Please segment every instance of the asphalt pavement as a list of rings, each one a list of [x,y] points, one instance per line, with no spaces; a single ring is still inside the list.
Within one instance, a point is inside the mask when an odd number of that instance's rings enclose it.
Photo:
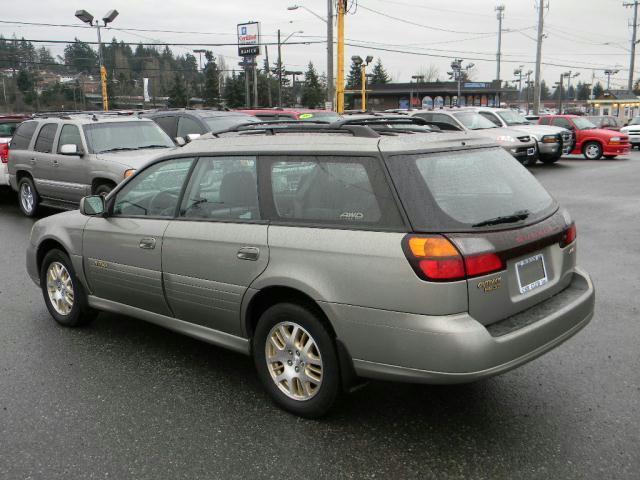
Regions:
[[[639,479],[640,472],[640,153],[634,151],[629,158],[589,162],[577,156],[554,165],[533,167],[532,172],[571,213],[578,225],[578,263],[592,274],[597,291],[595,317],[587,328],[552,352],[520,368],[492,379],[461,386],[430,386],[375,382],[341,399],[329,416],[319,421],[301,420],[274,407],[258,382],[250,359],[127,317],[102,313],[89,327],[73,330],[57,326],[47,312],[39,290],[25,273],[25,247],[33,220],[21,216],[13,192],[0,191],[0,479],[140,479],[253,478],[580,479]]]

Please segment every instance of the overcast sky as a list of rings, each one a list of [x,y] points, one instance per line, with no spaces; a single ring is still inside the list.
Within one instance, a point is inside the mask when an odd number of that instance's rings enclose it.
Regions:
[[[379,57],[395,81],[406,81],[419,70],[435,64],[444,80],[452,58],[458,56],[476,64],[473,78],[477,81],[491,81],[496,75],[497,23],[494,7],[499,3],[505,4],[502,80],[513,80],[513,69],[523,63],[525,70],[534,69],[536,44],[537,12],[533,0],[348,0],[359,5],[346,17],[346,37],[360,46],[347,46],[346,59],[354,55]],[[3,0],[1,20],[66,24],[80,24],[73,15],[76,9],[84,8],[99,18],[113,7],[120,12],[111,31],[103,33],[103,40],[109,40],[114,36],[127,42],[154,41],[173,43],[235,43],[236,24],[245,21],[261,21],[263,41],[275,41],[277,29],[281,29],[283,38],[295,31],[304,31],[290,40],[326,41],[326,24],[303,9],[288,11],[286,7],[297,3],[325,17],[327,0],[93,0],[81,1],[59,0],[28,0],[20,2]],[[545,18],[546,38],[543,45],[543,62],[556,65],[543,65],[543,77],[552,85],[563,71],[581,72],[577,79],[590,82],[593,74],[604,83],[604,68],[619,68],[620,73],[611,79],[612,88],[625,88],[628,74],[631,8],[624,8],[621,0],[549,0],[550,6]],[[0,33],[7,37],[15,34],[29,39],[72,40],[75,36],[86,41],[95,41],[95,31],[80,28],[28,26],[0,23]],[[306,45],[287,45],[283,47],[283,62],[288,69],[304,70],[310,59],[322,73],[326,68],[326,43]],[[236,46],[208,47],[223,57],[231,68],[239,61]],[[168,30],[175,32],[148,32],[117,30],[126,28]],[[197,47],[172,47],[174,53],[185,53]],[[380,50],[377,48],[412,51],[421,55]],[[64,47],[48,44],[55,54],[60,54]],[[269,56],[275,61],[277,48],[270,46]],[[371,10],[395,17],[389,18]],[[636,78],[640,68],[636,63]]]

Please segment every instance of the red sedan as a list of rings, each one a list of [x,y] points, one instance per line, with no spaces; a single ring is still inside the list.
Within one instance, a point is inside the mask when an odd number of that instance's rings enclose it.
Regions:
[[[603,156],[608,159],[612,159],[619,155],[624,155],[630,153],[630,145],[628,136],[615,131],[599,128],[586,118],[574,115],[550,115],[541,117],[538,122],[540,125],[551,125],[566,128],[573,131],[575,135],[575,144],[570,154],[583,154],[587,159],[594,160],[600,159]]]

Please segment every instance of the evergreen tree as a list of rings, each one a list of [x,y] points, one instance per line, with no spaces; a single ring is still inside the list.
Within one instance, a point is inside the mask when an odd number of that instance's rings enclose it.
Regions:
[[[551,93],[549,88],[544,80],[542,80],[540,86],[541,84],[541,100],[547,100],[551,97]]]
[[[77,71],[92,74],[90,73],[96,74],[98,72],[97,59],[97,55],[88,43],[82,42],[76,38],[74,42],[67,45],[64,50],[64,59],[66,65],[70,65]]]
[[[317,73],[312,62],[310,62],[306,71],[302,95],[302,104],[308,108],[316,108],[322,104],[326,96],[325,91],[319,80]]]
[[[232,76],[226,79],[224,93],[224,97],[227,107],[232,108],[236,108],[245,106],[245,95],[244,72],[237,74],[233,72]]]
[[[207,51],[205,55],[207,60],[207,64],[204,71],[204,86],[203,97],[205,106],[214,107],[220,107],[219,88],[220,87],[219,80],[220,73],[214,57],[211,51]]]
[[[383,66],[380,58],[378,58],[372,70],[372,74],[371,83],[374,84],[385,84],[390,82],[390,77]]]
[[[18,73],[17,79],[16,80],[16,84],[19,90],[24,94],[31,92],[34,86],[34,82],[32,77],[27,70],[21,69]]]
[[[352,61],[347,79],[346,85],[348,89],[355,89],[353,90],[361,89],[361,66],[356,64]]]
[[[187,91],[185,86],[183,77],[179,73],[175,73],[174,82],[169,94],[168,106],[173,108],[178,107],[189,107],[189,99]]]
[[[594,98],[597,99],[602,97],[604,93],[604,89],[601,83],[601,82],[598,81],[595,85],[593,89]]]

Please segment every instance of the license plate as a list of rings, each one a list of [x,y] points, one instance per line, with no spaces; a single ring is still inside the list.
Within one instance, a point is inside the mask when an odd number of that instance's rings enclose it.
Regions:
[[[527,154],[529,156],[531,156],[535,154],[535,148],[533,147],[529,148],[528,147]]]
[[[520,261],[516,263],[516,273],[518,278],[520,294],[524,294],[547,283],[548,281],[546,269],[543,254],[536,254],[536,255]]]

